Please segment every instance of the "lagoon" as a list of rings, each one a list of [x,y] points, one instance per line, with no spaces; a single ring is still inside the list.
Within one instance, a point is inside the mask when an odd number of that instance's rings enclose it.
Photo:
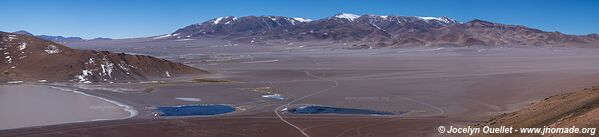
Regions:
[[[130,117],[131,113],[124,110],[121,106],[100,98],[79,93],[63,90],[59,90],[59,88],[52,88],[49,86],[39,85],[20,84],[16,85],[0,85],[0,130],[26,127],[58,124],[65,123],[91,121],[126,118]]]

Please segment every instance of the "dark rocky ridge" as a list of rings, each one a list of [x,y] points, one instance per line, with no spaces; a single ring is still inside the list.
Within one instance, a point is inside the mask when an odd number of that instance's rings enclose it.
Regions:
[[[84,39],[80,37],[68,37],[58,36],[42,35],[37,35],[36,37],[42,38],[42,39],[51,41],[59,43],[72,42],[79,41],[83,41]]]
[[[461,23],[448,17],[428,17],[364,15],[360,16],[349,14],[338,14],[334,16],[313,21],[306,21],[302,19],[278,16],[220,17],[198,24],[189,25],[165,36],[156,37],[155,39],[219,38],[242,43],[256,44],[271,41],[301,42],[312,41],[324,41],[346,45],[359,45],[371,47],[457,47],[472,46],[505,47],[513,46],[518,47],[544,47],[567,46],[594,46],[599,44],[599,38],[597,34],[583,35],[569,35],[558,32],[548,32],[524,26],[500,24],[481,20],[473,20],[465,23]]]
[[[0,32],[0,56],[2,60],[0,63],[0,71],[3,71],[0,75],[0,81],[28,81],[43,80],[56,81],[95,82],[132,81],[146,80],[173,77],[188,74],[207,73],[206,71],[181,64],[149,56],[137,55],[129,55],[122,53],[114,53],[106,51],[78,50],[69,48],[60,44],[31,36],[10,33]]]
[[[51,41],[62,44],[72,42],[78,42],[85,41],[87,40],[80,37],[67,37],[61,36],[43,35],[35,35],[31,33],[24,30],[19,30],[11,33],[18,34],[29,36],[33,36],[38,37],[42,39]],[[90,40],[111,40],[113,39],[109,38],[97,37],[99,38],[89,39]]]

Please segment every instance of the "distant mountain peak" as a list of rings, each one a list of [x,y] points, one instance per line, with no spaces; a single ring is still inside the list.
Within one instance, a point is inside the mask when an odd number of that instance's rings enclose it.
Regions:
[[[90,40],[113,40],[110,38],[98,37],[96,38]]]
[[[24,30],[18,30],[20,31],[16,31],[12,33],[18,34],[30,36],[34,36],[34,35]]]
[[[599,34],[593,33],[588,35],[586,35],[594,39],[599,39]]]
[[[464,24],[466,24],[472,26],[492,26],[496,24],[497,23],[495,23],[488,21],[477,19],[473,19],[475,20],[472,20]]]
[[[237,19],[237,17],[233,16],[225,16],[221,17],[218,17],[213,19],[209,21],[207,22],[209,22],[213,25],[222,24],[228,24],[232,21],[238,20]]]
[[[80,37],[66,37],[62,36],[44,35],[35,35],[27,31],[23,30],[19,30],[11,33],[17,34],[29,36],[34,36],[42,39],[64,44],[65,43],[72,42],[82,41],[86,40]],[[88,39],[91,40],[111,40],[111,38],[108,38],[98,37],[93,39]]]
[[[35,36],[46,40],[53,41],[59,43],[71,42],[76,41],[83,41],[84,39],[80,37],[67,37],[59,36],[43,35],[37,35]]]

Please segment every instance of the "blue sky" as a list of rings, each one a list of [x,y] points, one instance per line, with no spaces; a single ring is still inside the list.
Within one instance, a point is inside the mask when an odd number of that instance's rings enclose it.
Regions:
[[[548,31],[558,31],[568,34],[580,34],[599,33],[599,0],[401,0],[259,0],[102,0],[12,0],[0,2],[0,31],[10,32],[20,30],[26,30],[35,34],[43,34],[69,36],[78,36],[86,38],[104,37],[117,38],[126,38],[159,35],[173,32],[177,29],[191,24],[201,22],[221,16],[276,15],[317,19],[324,18],[339,13],[417,16],[447,16],[465,22],[474,19],[479,19],[508,24],[523,25]]]

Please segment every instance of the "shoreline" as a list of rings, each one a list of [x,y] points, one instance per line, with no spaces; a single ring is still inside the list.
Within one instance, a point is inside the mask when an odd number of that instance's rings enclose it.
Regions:
[[[127,105],[123,103],[94,95],[89,94],[82,91],[77,91],[79,90],[63,87],[58,87],[55,85],[50,86],[44,85],[47,86],[49,88],[58,90],[63,91],[65,91],[73,93],[82,95],[99,99],[118,106],[120,108],[125,111],[129,113],[129,116],[123,118],[113,119],[95,119],[90,121],[116,120],[119,120],[132,118],[139,115],[139,111],[136,110],[133,106]]]

